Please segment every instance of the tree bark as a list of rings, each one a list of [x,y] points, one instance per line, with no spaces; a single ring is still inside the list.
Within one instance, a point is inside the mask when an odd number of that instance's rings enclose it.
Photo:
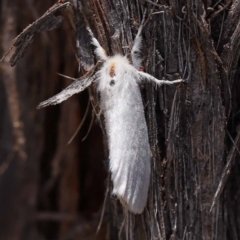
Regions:
[[[17,67],[11,68],[6,57],[1,64],[1,119],[0,138],[3,143],[0,149],[1,158],[0,173],[0,217],[1,221],[0,234],[5,239],[89,239],[95,235],[102,209],[104,216],[97,239],[201,239],[233,240],[240,238],[239,223],[239,148],[240,143],[239,112],[239,59],[240,53],[239,34],[240,0],[205,1],[197,0],[188,1],[172,0],[168,1],[86,0],[74,0],[71,7],[55,14],[64,16],[63,24],[58,30],[34,35],[34,43],[27,49],[24,57],[18,62]],[[112,185],[110,176],[106,178],[108,153],[106,136],[102,119],[98,117],[98,123],[92,119],[93,114],[89,111],[80,132],[69,146],[67,143],[84,117],[89,102],[97,105],[99,97],[93,87],[88,88],[90,99],[85,92],[73,97],[65,103],[39,111],[35,109],[38,103],[52,96],[71,83],[59,76],[55,72],[78,78],[92,67],[95,61],[86,26],[90,27],[101,44],[109,55],[120,54],[129,55],[134,38],[143,17],[143,11],[147,9],[147,17],[143,32],[143,56],[146,72],[159,79],[173,80],[181,77],[186,79],[187,83],[176,86],[163,86],[157,89],[150,83],[142,84],[141,91],[145,110],[152,156],[151,162],[152,170],[147,206],[142,215],[135,215],[125,211],[117,199],[111,196]],[[55,3],[51,1],[41,3],[19,0],[20,1],[1,1],[1,16],[3,23],[1,29],[1,52],[7,52],[11,42],[24,27],[38,18]],[[81,142],[88,131],[90,122],[94,122],[86,141]],[[26,17],[21,10],[24,6],[24,11],[33,14]],[[59,1],[59,5],[69,1]],[[104,204],[104,191],[107,195]],[[44,30],[51,30],[46,25]]]

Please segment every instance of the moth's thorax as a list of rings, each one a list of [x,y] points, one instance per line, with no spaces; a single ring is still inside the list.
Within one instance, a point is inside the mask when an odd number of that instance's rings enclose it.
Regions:
[[[100,71],[99,72],[100,76],[99,77],[99,83],[98,90],[101,92],[105,91],[109,91],[111,92],[116,90],[125,81],[130,77],[132,77],[135,73],[136,72],[135,68],[131,65],[126,57],[119,55],[115,55],[115,56],[108,58],[104,63]]]

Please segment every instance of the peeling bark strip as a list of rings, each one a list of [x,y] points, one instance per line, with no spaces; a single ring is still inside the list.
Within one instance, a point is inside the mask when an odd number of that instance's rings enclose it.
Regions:
[[[10,60],[11,66],[14,66],[17,62],[24,54],[28,45],[32,43],[33,41],[34,34],[38,32],[46,31],[50,31],[59,27],[63,21],[63,17],[59,16],[56,17],[54,14],[59,11],[63,10],[71,6],[70,2],[65,2],[67,3],[57,3],[50,8],[44,15],[31,24],[22,31],[22,33],[17,36],[13,41],[13,43],[11,47],[1,60],[3,60],[11,51],[15,46],[15,51],[13,55]]]
[[[231,169],[233,165],[233,163],[236,157],[237,153],[240,154],[240,152],[238,146],[240,146],[240,126],[238,126],[236,130],[237,130],[237,135],[235,139],[236,140],[233,140],[229,133],[229,137],[231,140],[233,145],[229,153],[228,154],[226,161],[226,165],[222,174],[216,191],[214,196],[210,210],[211,213],[216,204],[227,182],[229,176],[231,172]]]
[[[37,108],[39,109],[50,105],[55,105],[60,103],[66,100],[72,96],[73,95],[83,91],[84,90],[91,85],[92,82],[97,78],[95,73],[98,69],[101,64],[102,63],[98,62],[91,71],[90,71],[82,77],[74,82],[61,92],[47,100],[39,104]]]
[[[138,216],[122,212],[118,201],[110,195],[113,186],[108,182],[109,190],[106,194],[105,207],[107,213],[101,220],[107,219],[108,225],[107,237],[101,234],[101,228],[98,234],[99,239],[157,240],[178,239],[235,240],[240,238],[239,224],[240,220],[240,204],[239,189],[240,175],[239,150],[240,97],[240,63],[240,27],[239,23],[240,9],[240,0],[216,0],[212,1],[194,0],[145,1],[113,0],[73,0],[71,7],[74,16],[71,21],[74,29],[79,67],[89,70],[95,65],[86,26],[90,27],[102,46],[112,55],[120,53],[128,56],[145,10],[147,11],[148,21],[144,28],[142,41],[145,70],[157,79],[177,79],[176,73],[189,78],[186,85],[176,89],[163,86],[157,90],[148,83],[141,87],[149,134],[150,146],[152,152],[150,189],[146,209],[142,215]],[[76,146],[68,152],[65,165],[62,160],[65,143],[69,138],[61,129],[66,129],[64,122],[68,120],[69,128],[73,126],[70,118],[75,115],[73,110],[63,104],[58,106],[62,115],[58,121],[59,131],[53,139],[57,150],[51,154],[55,155],[54,160],[50,159],[50,164],[54,166],[54,184],[60,184],[61,199],[54,200],[61,206],[59,212],[71,216],[79,213],[78,209],[89,211],[82,203],[84,198],[86,206],[96,191],[89,191],[87,187],[76,193],[76,198],[68,204],[68,196],[86,181],[94,179],[92,171],[86,171],[86,179],[76,182],[78,172],[76,167],[78,162],[76,156],[74,168],[70,163],[72,158],[78,154]],[[11,61],[13,66],[32,40],[35,32],[46,31],[60,25],[62,18],[53,16],[55,9],[66,9],[69,2],[59,1],[52,9],[28,28],[13,41],[17,50]],[[84,236],[82,225],[72,227],[68,222],[57,215],[59,230],[54,228],[52,236],[48,236],[48,231],[40,229],[41,234],[47,239],[78,239]],[[65,100],[63,95],[68,97],[88,87],[92,80],[92,75],[77,80],[60,94],[48,100],[42,105],[55,104]],[[91,94],[91,102],[94,108],[99,101],[98,96],[93,89],[88,89]],[[42,204],[44,212],[58,212],[51,206]],[[55,92],[44,92],[45,84],[40,95],[53,95],[60,90],[52,87]],[[100,141],[94,134],[94,140],[89,147],[92,154],[93,142],[99,145]],[[47,221],[42,228],[53,229]],[[50,196],[44,196],[48,202],[54,201]],[[235,139],[234,143],[227,137],[227,133]],[[109,73],[114,77],[114,67]],[[70,181],[73,172],[74,185]],[[104,132],[103,120],[100,124]],[[46,145],[51,144],[46,137]],[[91,165],[95,166],[97,162],[93,161]],[[45,149],[43,156],[48,155]],[[60,60],[52,58],[53,62]],[[61,175],[65,176],[59,182]],[[67,187],[72,185],[72,191]],[[82,198],[77,199],[78,193]],[[37,86],[42,86],[39,82]]]

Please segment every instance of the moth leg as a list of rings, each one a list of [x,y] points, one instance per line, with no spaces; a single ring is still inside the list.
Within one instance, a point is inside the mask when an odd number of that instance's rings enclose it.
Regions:
[[[109,58],[108,57],[105,50],[103,48],[98,41],[94,36],[93,33],[89,27],[87,27],[87,29],[91,37],[92,41],[91,40],[92,45],[96,46],[95,47],[95,51],[94,51],[96,55],[99,59],[99,60],[104,61],[105,61]]]
[[[98,69],[102,64],[100,62],[96,62],[98,63],[88,72],[82,77],[78,79],[75,81],[62,91],[54,96],[43,102],[39,104],[37,108],[39,109],[50,105],[55,105],[60,103],[66,100],[71,97],[71,96],[84,90],[89,86],[90,86],[93,81],[97,78],[97,74],[95,74]]]
[[[145,10],[141,24],[138,30],[138,32],[134,40],[133,46],[131,50],[131,57],[133,66],[138,70],[141,69],[142,65],[141,49],[142,47],[142,31],[144,26],[146,13],[146,10]]]
[[[160,80],[147,73],[140,71],[138,71],[139,76],[141,80],[146,79],[149,81],[153,81],[154,82],[158,85],[167,84],[165,85],[170,85],[178,83],[185,82],[185,80],[183,79],[179,79],[171,81],[165,80]]]
[[[84,141],[88,136],[92,128],[95,118],[95,114],[93,110],[92,111],[91,121],[88,129],[88,130],[86,134],[83,138],[82,141]]]

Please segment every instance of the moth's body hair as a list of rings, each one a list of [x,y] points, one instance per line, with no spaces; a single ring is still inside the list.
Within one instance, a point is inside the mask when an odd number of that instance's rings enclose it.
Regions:
[[[146,205],[151,171],[151,154],[148,135],[148,131],[144,113],[144,109],[139,86],[140,83],[147,80],[155,83],[158,85],[165,84],[169,85],[182,82],[182,79],[172,81],[164,80],[159,80],[147,73],[140,71],[142,62],[140,57],[142,41],[141,33],[143,26],[143,21],[135,38],[131,53],[132,65],[126,57],[119,55],[108,57],[105,51],[101,46],[89,28],[87,28],[92,38],[92,43],[95,47],[95,53],[98,58],[102,62],[99,71],[73,83],[60,93],[38,105],[41,107],[57,104],[65,100],[72,95],[82,91],[90,85],[97,78],[97,89],[100,93],[101,98],[100,102],[100,106],[104,114],[108,140],[111,178],[113,182],[113,194],[117,196],[125,208],[134,213],[142,213]]]
[[[131,50],[131,56],[133,65],[138,71],[142,66],[141,50],[142,46],[142,32],[144,24],[145,14],[146,16],[146,12],[145,10],[141,25],[140,26],[138,30],[138,32],[134,40],[133,46]]]
[[[150,166],[151,154],[148,139],[148,134],[143,105],[140,90],[138,85],[139,81],[138,71],[131,65],[126,57],[118,55],[109,58],[103,65],[99,73],[99,77],[98,90],[101,96],[101,108],[104,112],[106,129],[108,136],[108,143],[110,155],[110,166],[111,176],[113,183],[113,192],[129,210],[135,213],[141,213],[146,205],[150,175]]]

